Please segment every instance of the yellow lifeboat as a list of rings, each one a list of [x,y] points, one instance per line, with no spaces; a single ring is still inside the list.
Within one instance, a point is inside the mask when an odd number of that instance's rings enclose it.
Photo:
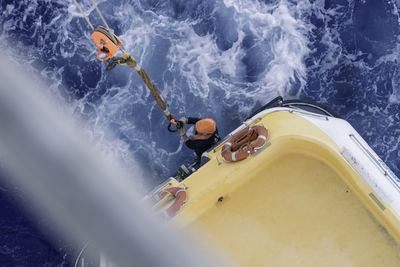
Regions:
[[[255,114],[218,144],[203,155],[202,166],[196,170],[185,168],[186,176],[172,178],[148,196],[154,196],[166,188],[185,188],[185,203],[180,202],[179,210],[175,209],[168,222],[206,242],[211,246],[219,247],[223,253],[240,266],[400,266],[400,184],[397,178],[354,129],[351,125],[342,119],[326,114],[312,112],[293,106],[278,105]],[[259,143],[258,150],[239,161],[224,160],[224,152],[237,134],[249,127],[268,128],[268,139]],[[170,206],[178,201],[172,198]]]

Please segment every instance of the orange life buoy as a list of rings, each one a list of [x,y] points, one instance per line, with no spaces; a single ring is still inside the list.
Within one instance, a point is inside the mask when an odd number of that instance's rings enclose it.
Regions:
[[[97,58],[101,61],[103,61],[113,57],[119,50],[121,45],[123,44],[119,37],[114,34],[107,29],[102,26],[98,26],[94,31],[91,36],[94,42],[98,49],[98,51]],[[106,56],[102,58],[100,55],[102,54]]]
[[[261,126],[254,126],[242,130],[231,136],[225,143],[222,148],[221,154],[224,159],[229,162],[239,161],[245,159],[256,152],[265,145],[268,139],[268,131],[265,127]]]
[[[165,220],[167,220],[173,217],[174,217],[184,204],[186,202],[186,198],[187,196],[185,188],[179,187],[170,187],[172,188],[167,188],[159,191],[155,194],[148,200],[149,204],[154,205],[160,201],[162,199],[169,193],[170,193],[175,197],[175,201],[167,210],[163,211],[162,215]]]

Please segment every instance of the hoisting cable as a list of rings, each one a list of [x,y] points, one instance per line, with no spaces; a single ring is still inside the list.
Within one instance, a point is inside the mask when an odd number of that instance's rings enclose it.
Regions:
[[[98,14],[102,20],[107,29],[110,31],[110,29],[107,23],[99,9],[97,5],[94,1],[95,0],[91,0],[91,1],[96,9]]]
[[[73,0],[90,27],[92,28],[93,32],[91,36],[95,44],[98,48],[97,58],[101,61],[106,61],[108,64],[105,71],[109,71],[117,65],[127,65],[137,70],[138,73],[150,91],[157,104],[163,110],[165,117],[169,120],[168,131],[172,132],[176,132],[178,128],[184,127],[180,122],[176,122],[174,118],[170,112],[166,103],[162,98],[160,93],[157,87],[153,85],[149,76],[137,63],[133,56],[123,50],[124,54],[120,57],[115,57],[115,54],[120,50],[123,43],[113,32],[109,27],[94,0],[91,0],[106,28],[102,26],[99,26],[95,29],[76,0]],[[176,125],[176,129],[171,128],[172,124]],[[102,53],[106,57],[101,57]]]
[[[93,26],[86,15],[85,14],[80,6],[76,0],[73,0],[75,4],[79,10],[80,12],[87,22],[89,26],[90,26],[93,31],[95,30]]]

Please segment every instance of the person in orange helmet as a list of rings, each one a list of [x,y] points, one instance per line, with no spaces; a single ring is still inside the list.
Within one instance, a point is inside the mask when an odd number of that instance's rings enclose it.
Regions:
[[[213,119],[209,118],[202,119],[190,117],[183,117],[178,121],[179,123],[177,129],[180,134],[184,140],[187,147],[194,150],[198,158],[200,159],[202,154],[210,148],[215,144],[221,139],[219,136],[215,121]],[[183,124],[195,124],[195,135],[190,138],[186,135],[186,131]]]

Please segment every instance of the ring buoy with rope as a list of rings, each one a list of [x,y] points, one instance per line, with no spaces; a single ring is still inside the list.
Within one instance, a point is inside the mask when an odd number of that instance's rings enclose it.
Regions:
[[[181,187],[172,187],[164,189],[163,189],[159,191],[152,196],[147,200],[148,203],[153,206],[159,202],[163,199],[169,194],[171,194],[175,197],[175,201],[174,202],[169,208],[162,212],[162,215],[163,219],[168,220],[175,216],[177,213],[182,207],[186,201],[187,196],[186,189]]]
[[[119,50],[122,44],[123,44],[119,37],[106,28],[102,26],[98,26],[94,31],[91,36],[94,42],[98,49],[98,52],[97,57],[100,61],[104,61],[108,59],[113,57]],[[100,55],[102,54],[106,56],[102,58]]]
[[[247,158],[251,155],[255,153],[265,145],[268,139],[268,131],[265,127],[261,126],[256,126],[252,127],[248,127],[236,133],[229,138],[225,143],[222,148],[221,155],[225,161],[232,162],[243,160]]]

